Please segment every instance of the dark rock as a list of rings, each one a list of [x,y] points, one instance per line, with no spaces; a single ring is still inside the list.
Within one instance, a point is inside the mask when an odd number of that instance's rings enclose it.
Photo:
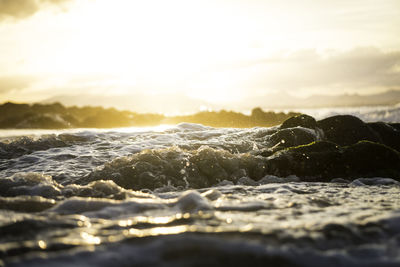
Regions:
[[[268,173],[280,176],[285,176],[292,174],[299,176],[303,180],[328,182],[335,178],[379,177],[390,177],[400,181],[400,153],[384,145],[367,141],[362,141],[347,147],[339,147],[334,143],[323,141],[319,141],[307,145],[289,148],[278,152],[267,158]]]
[[[361,141],[356,144],[343,148],[343,155],[342,159],[344,171],[348,176],[360,175],[399,178],[400,170],[400,153],[387,146],[367,141]]]
[[[400,123],[388,123],[390,126],[398,130],[399,132],[400,130]]]
[[[381,143],[382,141],[380,137],[374,130],[361,120],[355,116],[347,115],[338,115],[324,119],[317,122],[317,126],[323,130],[326,140],[333,142],[341,146],[351,145],[363,140]]]
[[[281,149],[296,146],[308,144],[314,141],[316,141],[316,137],[315,133],[311,130],[303,128],[298,127],[295,128],[289,128],[280,130],[277,132],[271,135],[269,140],[271,144],[271,146],[276,146],[278,150]]]
[[[293,147],[280,151],[276,153],[267,159],[267,172],[279,176],[287,176],[293,174],[303,178],[306,177],[313,177],[311,179],[327,181],[334,177],[338,177],[336,173],[336,166],[340,164],[341,152],[336,144],[324,141],[317,141],[303,146]]]
[[[312,117],[308,115],[304,114],[300,114],[302,115],[295,116],[290,118],[283,122],[281,126],[279,127],[282,129],[297,127],[299,127],[298,126],[307,128],[314,129],[316,128],[317,124],[316,120]]]
[[[382,141],[382,143],[398,151],[400,151],[400,130],[397,129],[391,125],[383,122],[376,122],[372,123],[368,123],[368,126],[372,129],[377,133],[378,133]]]

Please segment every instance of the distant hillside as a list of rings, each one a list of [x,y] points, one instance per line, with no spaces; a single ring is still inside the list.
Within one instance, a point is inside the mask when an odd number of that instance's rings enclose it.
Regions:
[[[123,95],[113,96],[95,95],[84,94],[80,95],[65,95],[55,96],[41,101],[42,104],[60,103],[66,106],[90,106],[94,104],[101,107],[110,108],[112,107],[123,110],[128,110],[143,113],[166,113],[170,114],[191,113],[198,112],[202,106],[213,107],[210,104],[202,100],[192,98],[179,94],[169,94],[153,96],[154,95],[139,94]]]
[[[332,95],[334,96],[326,95],[315,95],[305,98],[294,97],[288,94],[272,94],[249,98],[243,101],[243,103],[251,103],[252,106],[259,106],[265,108],[310,108],[333,107],[347,107],[368,106],[395,105],[400,103],[400,90],[391,90],[382,93],[367,95],[352,94]]]
[[[108,128],[119,127],[142,126],[151,126],[163,124],[175,124],[183,122],[197,123],[217,127],[242,127],[271,126],[280,124],[288,118],[296,115],[299,113],[283,113],[265,112],[259,108],[255,108],[250,115],[224,110],[217,112],[202,112],[191,115],[183,116],[166,116],[159,114],[146,113],[141,114],[128,111],[122,111],[112,108],[92,107],[88,106],[82,107],[66,107],[59,103],[47,104],[17,104],[8,102],[0,105],[0,128],[36,128],[49,129],[72,128]]]
[[[43,100],[41,104],[49,104],[58,102],[66,106],[76,105],[81,107],[95,104],[107,108],[113,107],[120,109],[143,113],[163,113],[171,114],[194,113],[199,111],[204,108],[215,110],[221,109],[250,110],[255,107],[260,107],[264,109],[285,108],[285,109],[306,108],[337,107],[379,106],[380,105],[394,105],[400,103],[400,90],[391,90],[383,93],[367,95],[351,94],[333,95],[315,95],[305,98],[296,97],[286,93],[268,94],[260,96],[255,96],[247,98],[234,102],[225,102],[218,105],[210,103],[206,101],[193,98],[180,94],[151,95],[141,94],[137,94],[118,96],[88,95],[89,94],[75,95],[64,95],[56,96]]]

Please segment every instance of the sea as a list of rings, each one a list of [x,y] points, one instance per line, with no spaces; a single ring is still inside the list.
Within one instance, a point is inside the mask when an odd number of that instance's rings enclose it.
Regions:
[[[267,175],[258,180],[251,179],[249,173],[264,167],[256,164],[261,156],[253,156],[252,151],[269,147],[268,134],[277,128],[215,128],[197,124],[182,124],[142,128],[43,130],[21,129],[0,131],[0,266],[320,266],[400,266],[400,183],[387,177],[359,178],[352,181],[305,182],[295,175],[283,177]],[[347,108],[300,110],[318,119],[338,114],[352,114],[365,121],[400,122],[400,106],[383,107]]]

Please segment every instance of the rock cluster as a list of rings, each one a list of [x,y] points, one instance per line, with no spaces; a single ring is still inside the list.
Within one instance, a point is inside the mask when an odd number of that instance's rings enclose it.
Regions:
[[[333,178],[384,177],[389,177],[400,180],[400,132],[397,124],[379,122],[373,123],[366,123],[356,117],[348,115],[340,115],[331,117],[318,121],[311,117],[303,114],[289,119],[282,124],[279,131],[272,136],[277,135],[283,138],[285,144],[290,143],[286,146],[278,145],[274,151],[267,158],[267,172],[275,175],[282,176],[294,174],[305,180],[316,181],[329,181]],[[317,131],[321,134],[319,140],[311,138],[309,130]],[[292,135],[286,135],[289,130]]]

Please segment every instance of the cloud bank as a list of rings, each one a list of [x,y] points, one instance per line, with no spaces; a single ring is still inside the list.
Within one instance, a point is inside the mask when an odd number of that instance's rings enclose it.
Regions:
[[[286,55],[277,56],[270,58],[253,62],[248,62],[238,69],[250,69],[253,74],[250,76],[248,86],[260,91],[267,89],[279,91],[283,90],[287,92],[295,91],[308,90],[313,93],[342,93],[346,92],[369,93],[378,88],[385,89],[400,89],[400,51],[385,52],[373,47],[362,47],[343,52],[331,51],[324,54],[319,53],[315,50],[302,50]]]
[[[400,50],[387,52],[371,47],[364,47],[342,52],[338,51],[328,51],[324,53],[320,53],[315,50],[301,50],[288,54],[279,54],[262,60],[242,62],[235,66],[225,66],[220,69],[200,74],[189,81],[194,85],[198,85],[196,90],[214,91],[223,90],[227,95],[237,93],[241,99],[247,99],[253,97],[262,97],[272,93],[282,94],[284,92],[294,95],[313,95],[318,94],[327,95],[351,93],[366,94],[376,93],[391,90],[400,90]],[[164,94],[174,94],[178,92],[168,88],[168,83],[160,79],[156,89],[151,82],[144,80],[139,84],[125,84],[112,75],[92,75],[82,73],[78,75],[64,76],[59,77],[55,74],[51,76],[34,77],[26,75],[10,76],[0,76],[0,99],[10,99],[19,95],[24,96],[33,94],[32,88],[35,88],[35,97],[43,99],[53,96],[75,93],[79,94],[82,90],[95,94],[104,94],[111,91],[126,94],[145,93],[147,88],[154,89]],[[225,81],[232,81],[227,88],[221,88],[218,80],[213,82],[212,77],[219,77]],[[62,78],[62,86],[53,81]],[[186,88],[179,88],[182,95]],[[202,88],[202,82],[206,81],[210,78],[210,82],[206,82]]]
[[[72,0],[0,0],[0,21],[6,18],[22,19],[31,16],[40,10],[40,9],[50,5],[55,5],[57,6]]]

